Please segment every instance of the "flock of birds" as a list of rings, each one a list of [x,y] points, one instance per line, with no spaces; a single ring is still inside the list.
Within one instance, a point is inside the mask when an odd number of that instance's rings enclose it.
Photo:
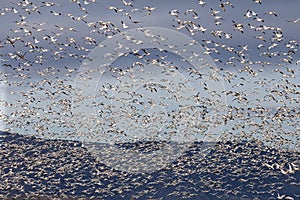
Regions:
[[[219,142],[213,151],[205,159],[201,159],[201,143],[194,145],[181,157],[165,168],[151,173],[134,174],[113,169],[96,160],[86,149],[82,148],[80,142],[57,140],[44,140],[39,138],[14,134],[9,134],[6,140],[2,141],[0,165],[0,181],[4,184],[0,184],[0,198],[5,199],[110,199],[198,199],[208,200],[213,199],[219,200],[231,199],[299,199],[299,156],[298,152],[280,151],[272,147],[263,147],[259,141],[239,142]]]
[[[73,84],[82,61],[87,60],[92,61],[88,54],[103,41],[134,27],[144,31],[146,36],[159,43],[166,39],[158,35],[149,33],[145,27],[147,20],[156,15],[160,8],[132,0],[120,0],[117,5],[113,3],[106,7],[107,15],[118,16],[119,21],[109,21],[100,15],[95,19],[93,6],[98,5],[96,0],[71,0],[65,4],[52,1],[17,0],[9,2],[6,7],[0,7],[0,21],[7,25],[7,30],[0,34],[0,86],[5,88],[6,94],[0,97],[0,119],[5,127],[4,131],[30,134],[43,138],[77,138],[76,127],[84,127],[89,130],[91,124],[98,124],[98,128],[105,131],[108,127],[111,134],[126,137],[126,131],[117,130],[118,113],[113,113],[113,105],[95,101],[92,106],[98,113],[97,123],[83,120],[79,122],[71,119],[75,116],[80,117],[80,113],[72,113],[72,98],[76,92]],[[191,36],[194,40],[181,51],[188,51],[190,46],[198,42],[203,46],[205,55],[210,55],[219,67],[217,71],[224,79],[226,88],[224,92],[227,97],[228,103],[221,118],[225,128],[222,133],[222,140],[239,141],[257,139],[266,142],[260,145],[269,144],[279,149],[286,147],[299,148],[299,114],[299,69],[300,60],[298,49],[299,45],[297,39],[290,39],[282,27],[270,25],[269,21],[281,19],[281,12],[266,10],[262,13],[248,8],[239,18],[229,19],[227,14],[237,8],[239,3],[235,1],[220,0],[217,7],[210,7],[212,2],[197,0],[197,7],[186,9],[169,9],[165,17],[169,22],[168,27]],[[174,76],[179,73],[181,68],[163,48],[154,54],[149,49],[131,49],[131,53],[118,55],[118,50],[128,48],[120,42],[114,54],[105,56],[129,58],[133,61],[126,66],[108,67],[106,73],[111,74],[112,78],[122,83],[116,86],[108,82],[99,86],[95,99],[105,98],[105,102],[111,102],[115,98],[112,93],[126,93],[125,87],[132,87],[131,82],[121,82],[129,77],[134,81],[137,71],[145,74],[150,73],[145,66],[151,65],[163,68],[163,84],[149,84],[144,87],[155,96],[174,80]],[[128,103],[138,105],[124,110],[127,117],[131,119],[131,123],[137,123],[139,115],[137,107],[158,104],[151,97],[143,98],[143,93],[128,93]],[[290,177],[299,171],[299,163],[287,161],[286,165],[259,163],[271,172]],[[206,98],[200,94],[196,94],[192,97],[195,104],[200,102],[208,107],[215,103],[213,99]],[[190,79],[198,80],[203,78],[201,72],[187,70],[187,75]],[[250,34],[254,42],[250,44],[241,43],[236,45],[235,38],[247,38]],[[194,127],[200,131],[206,128],[203,124],[210,120],[204,116]],[[180,123],[180,112],[166,113],[171,120]],[[284,20],[288,25],[296,27],[300,26],[300,18]],[[138,46],[144,41],[129,37],[125,38]],[[290,196],[277,193],[276,199],[296,199]],[[253,5],[263,7],[264,0],[253,0]],[[192,52],[192,59],[200,59],[202,55],[198,52]],[[253,80],[255,87],[254,91],[250,90],[247,84]],[[176,131],[178,124],[171,123],[170,131]],[[212,94],[216,91],[209,91],[203,82],[204,91]],[[202,20],[204,11],[209,13],[206,20]],[[273,74],[275,78],[266,77],[267,72]],[[187,87],[187,83],[182,83],[177,87]],[[204,107],[200,107],[202,114],[207,112]],[[179,98],[173,93],[168,98]],[[41,16],[46,16],[44,21],[38,20]],[[88,81],[92,77],[82,76]],[[299,186],[298,180],[294,180],[294,184]],[[175,48],[170,43],[167,48]],[[242,167],[235,170],[247,170]],[[155,117],[150,120],[161,120]],[[242,156],[236,153],[237,158]],[[82,32],[88,33],[82,36]],[[272,193],[276,194],[276,188]]]

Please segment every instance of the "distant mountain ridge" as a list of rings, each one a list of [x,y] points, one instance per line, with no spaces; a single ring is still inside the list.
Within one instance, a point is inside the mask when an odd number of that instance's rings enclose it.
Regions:
[[[299,167],[299,152],[288,151],[267,147],[257,141],[236,141],[218,142],[208,155],[204,158],[199,157],[201,142],[194,143],[182,156],[165,168],[152,173],[138,174],[132,174],[115,170],[98,161],[84,148],[80,142],[55,140],[45,140],[33,137],[16,134],[5,133],[0,149],[0,182],[5,184],[0,185],[0,199],[19,197],[25,199],[35,199],[41,197],[46,198],[59,197],[63,199],[69,199],[81,197],[88,199],[95,197],[94,199],[181,199],[184,195],[188,199],[277,199],[277,195],[285,195],[296,199],[300,198],[300,171],[294,169],[292,173],[283,174],[289,169],[290,162]],[[138,147],[155,149],[149,142],[143,143],[147,145],[127,144],[127,148],[134,146]],[[280,167],[276,168],[277,163]]]

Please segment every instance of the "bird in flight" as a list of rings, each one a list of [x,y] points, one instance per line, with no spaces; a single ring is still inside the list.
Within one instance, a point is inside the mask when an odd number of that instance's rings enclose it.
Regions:
[[[297,24],[300,20],[300,18],[298,18],[294,20],[288,20],[286,21],[292,23]]]

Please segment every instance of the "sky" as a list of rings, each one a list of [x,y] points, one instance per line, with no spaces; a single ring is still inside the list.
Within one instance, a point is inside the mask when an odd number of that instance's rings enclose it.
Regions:
[[[224,100],[227,106],[221,113],[225,113],[224,118],[234,116],[226,123],[218,134],[222,137],[237,137],[256,138],[269,141],[273,132],[292,140],[292,146],[299,144],[299,118],[287,117],[278,119],[269,113],[284,112],[279,107],[286,106],[293,109],[299,113],[299,66],[295,63],[300,60],[300,56],[297,47],[291,48],[299,41],[300,23],[287,22],[300,18],[298,10],[300,2],[296,0],[263,0],[262,5],[249,0],[241,2],[232,0],[234,8],[229,5],[225,6],[225,13],[220,6],[221,0],[207,1],[203,7],[196,1],[187,2],[176,0],[160,1],[156,0],[132,2],[133,6],[126,6],[124,2],[115,0],[104,0],[95,2],[85,1],[74,2],[65,0],[51,0],[57,4],[50,7],[45,6],[39,1],[31,1],[38,6],[38,11],[26,11],[25,6],[18,6],[19,1],[12,1],[2,0],[0,4],[1,11],[0,22],[2,28],[0,32],[1,73],[2,129],[10,128],[12,132],[17,132],[21,134],[32,134],[45,138],[58,138],[65,139],[75,135],[75,140],[83,136],[85,131],[93,126],[87,122],[85,129],[77,128],[82,122],[77,124],[70,112],[70,104],[74,97],[74,88],[78,79],[77,73],[81,71],[84,60],[96,46],[106,41],[108,35],[133,29],[147,27],[156,27],[169,29],[177,31],[198,42],[203,49],[214,48],[219,52],[211,51],[210,56],[215,61],[214,65],[224,84],[224,91],[221,95],[228,94]],[[193,35],[185,28],[177,29],[178,25],[176,20],[191,21],[207,29],[204,33],[198,32]],[[220,44],[232,47],[237,51],[244,53],[244,59],[240,58],[235,54],[222,48]],[[212,9],[220,11],[221,25],[215,25]],[[222,34],[221,38],[213,36],[212,32],[223,30],[232,37],[227,39]],[[244,24],[244,33],[234,29],[233,22]],[[282,32],[283,36],[279,41],[274,41],[278,46],[271,47],[274,42],[273,36]],[[258,115],[250,109],[260,107],[265,108],[262,115]],[[273,27],[277,30],[271,30],[261,31],[250,28]],[[105,33],[105,27],[98,25],[105,22],[111,22],[107,27],[112,31]],[[249,9],[258,15],[248,18],[244,17]],[[28,52],[30,44],[38,46],[39,51]],[[182,59],[168,53],[169,59],[173,62]],[[22,38],[11,46],[8,41],[17,37]],[[179,11],[178,17],[171,16],[170,12],[175,9]],[[193,12],[184,12],[190,9],[195,9],[198,17],[193,16]],[[147,6],[155,8],[149,15],[147,10]],[[120,56],[123,65],[128,57]],[[277,12],[277,16],[266,14],[271,11]],[[187,74],[186,68],[181,64],[183,74]],[[268,57],[263,52],[271,53],[275,56]],[[263,36],[266,41],[258,40],[258,36]],[[113,7],[125,10],[115,12]],[[23,54],[26,60],[20,59],[19,55]],[[260,130],[263,134],[267,131],[267,136],[261,136]],[[272,100],[271,94],[275,96],[277,100]],[[96,86],[101,88],[101,80]],[[294,111],[284,111],[291,115]],[[83,20],[75,19],[83,16]],[[116,80],[108,78],[108,82]],[[258,49],[259,44],[265,45]],[[264,18],[264,22],[258,21]]]

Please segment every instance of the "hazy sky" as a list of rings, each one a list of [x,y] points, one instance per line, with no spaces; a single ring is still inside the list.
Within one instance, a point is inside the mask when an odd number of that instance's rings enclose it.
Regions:
[[[88,23],[99,21],[106,22],[113,22],[111,28],[117,28],[121,31],[142,27],[158,27],[176,30],[177,25],[176,18],[168,13],[175,8],[179,11],[178,19],[190,20],[208,29],[203,33],[192,35],[184,28],[178,31],[187,35],[206,47],[219,49],[219,53],[211,53],[211,58],[223,60],[215,63],[224,79],[229,77],[231,72],[235,75],[230,82],[225,80],[225,91],[241,92],[248,99],[246,105],[233,100],[235,96],[227,96],[227,104],[246,108],[259,105],[273,109],[284,104],[267,99],[261,102],[257,101],[266,95],[279,84],[297,85],[300,81],[299,75],[300,71],[295,62],[300,59],[299,51],[292,53],[293,60],[289,63],[282,62],[286,55],[268,57],[261,53],[265,52],[282,53],[287,51],[286,45],[292,41],[299,42],[300,23],[291,23],[287,20],[294,20],[300,17],[299,13],[300,1],[294,0],[263,0],[262,5],[255,3],[251,0],[240,1],[232,0],[234,7],[226,6],[226,12],[221,11],[219,0],[207,1],[205,6],[198,5],[198,1],[164,0],[165,1],[153,0],[148,1],[140,0],[133,2],[133,7],[125,6],[120,0],[102,0],[95,3],[84,4],[81,0],[82,7],[86,8],[88,13],[84,19]],[[13,1],[1,0],[0,5],[4,14],[0,17],[1,30],[0,35],[1,46],[0,51],[2,64],[7,64],[1,68],[1,79],[3,80],[6,72],[8,82],[16,81],[21,83],[21,85],[12,84],[11,86],[5,85],[1,82],[2,99],[13,104],[17,108],[9,108],[6,114],[25,108],[17,100],[23,100],[24,93],[42,101],[38,103],[28,101],[28,107],[45,108],[51,108],[59,113],[62,98],[70,100],[70,96],[61,93],[54,94],[56,103],[47,99],[48,93],[40,91],[30,95],[31,83],[35,84],[43,80],[50,80],[54,82],[51,86],[46,84],[41,86],[53,92],[60,91],[67,85],[72,86],[76,77],[76,73],[83,61],[83,57],[75,57],[79,55],[87,55],[98,44],[104,41],[106,37],[98,26],[98,32],[93,32],[94,27],[89,27],[81,20],[73,20],[72,16],[76,18],[84,15],[77,3],[65,0],[50,0],[59,6],[47,7],[38,7],[40,13],[36,12],[27,13],[25,9],[16,5],[20,1]],[[245,51],[245,60],[254,62],[251,66],[258,74],[255,78],[247,72],[240,72],[244,65],[234,60],[235,66],[226,64],[229,58],[235,55],[218,47],[213,47],[217,43],[224,44],[241,51],[243,46],[250,50]],[[12,54],[22,54],[29,50],[23,46],[26,41],[49,50],[42,53],[44,59],[42,64],[34,63],[29,67],[24,65],[24,60],[11,58]],[[248,24],[252,26],[261,27],[265,26],[282,28],[283,40],[277,43],[276,47],[267,50],[272,44],[272,39],[275,31],[267,31],[263,32],[252,30]],[[31,127],[25,132],[26,123],[22,121],[24,127],[18,128],[18,124],[10,117],[13,132],[32,133]],[[292,92],[286,95],[298,100],[298,102],[287,101],[285,105],[299,109],[299,96]],[[215,26],[211,9],[220,10],[219,16],[222,16],[221,25]],[[214,37],[210,32],[221,30],[233,36],[229,39]],[[60,31],[64,34],[56,37],[56,43],[61,43],[60,50],[57,44],[49,43],[44,37],[53,36]],[[31,61],[38,60],[40,53],[32,52],[26,52],[25,59]],[[24,42],[16,42],[15,47],[8,45],[7,38],[13,38],[21,36]],[[244,33],[234,30],[233,21],[244,24]],[[52,125],[48,127],[48,132],[65,131],[65,128]],[[31,116],[27,121],[35,121],[38,125],[40,119],[35,112],[27,115]],[[250,19],[244,17],[248,9],[258,14]],[[186,9],[195,9],[199,18],[194,20],[192,12],[185,14]],[[234,124],[244,123],[239,120],[228,124],[224,128],[231,131]],[[155,8],[149,16],[144,8],[148,6]],[[22,16],[26,16],[24,26],[16,23],[21,20]],[[109,9],[110,6],[125,10],[125,12],[120,11],[116,13],[113,9]],[[36,109],[42,116],[52,118],[40,109]],[[95,42],[89,45],[86,37],[92,37]],[[285,78],[280,72],[295,76],[292,78]],[[32,32],[34,36],[28,34],[24,37],[24,29]],[[267,42],[260,41],[254,37],[263,36]],[[28,78],[17,77],[15,76],[23,72]],[[272,10],[279,16],[264,14]],[[21,67],[29,70],[20,72],[16,69]],[[78,50],[78,46],[89,49],[88,51]],[[42,5],[41,1],[35,0],[34,5]],[[269,82],[268,85],[257,84],[262,81]],[[74,69],[75,72],[69,73],[65,66],[69,69]],[[127,9],[130,13],[131,19],[125,14]],[[64,79],[64,85],[59,83],[58,79]],[[262,18],[265,22],[259,22],[256,18]],[[11,9],[13,12],[6,12],[4,8]],[[41,75],[44,70],[48,70],[45,76]],[[204,42],[212,39],[214,44]],[[299,134],[299,129],[290,128]],[[258,62],[269,62],[269,66]],[[61,55],[66,58],[55,60]],[[262,48],[256,48],[260,44],[264,44]],[[68,46],[71,38],[74,43]],[[69,121],[67,113],[64,120]],[[299,85],[294,89],[299,92]],[[124,28],[121,21],[128,26]],[[283,66],[277,66],[279,62]],[[243,85],[235,86],[242,83]],[[135,8],[139,9],[131,11]]]

